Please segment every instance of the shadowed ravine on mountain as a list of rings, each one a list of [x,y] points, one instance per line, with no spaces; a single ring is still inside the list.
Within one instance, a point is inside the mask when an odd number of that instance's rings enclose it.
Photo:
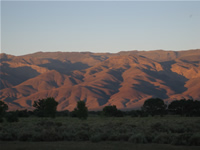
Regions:
[[[164,83],[161,84],[168,86],[171,90],[172,90],[176,93],[174,94],[178,94],[182,93],[188,89],[185,87],[184,86],[186,81],[187,83],[188,79],[174,72],[170,71],[162,71],[156,72],[148,70],[142,70],[146,73],[151,76],[155,78],[163,81]]]
[[[167,94],[165,89],[161,89],[159,86],[155,86],[154,84],[149,83],[149,82],[137,79],[138,80],[140,84],[135,84],[134,83],[133,88],[143,93],[148,95],[152,95],[152,97],[158,97],[164,99],[169,98],[168,95],[165,94]]]
[[[72,63],[69,61],[67,61],[63,62],[59,60],[49,59],[48,59],[50,63],[44,64],[39,65],[39,66],[47,68],[50,70],[55,70],[59,72],[64,74],[68,74],[72,71],[77,70],[81,70],[89,68],[90,67],[86,64],[84,64],[80,62]]]
[[[11,87],[19,84],[31,78],[33,78],[41,74],[32,68],[28,66],[20,66],[15,68],[11,67],[10,66],[10,65],[6,63],[2,63],[0,73],[1,71],[1,80],[2,80],[6,81],[3,83],[8,83],[4,85],[1,82],[0,89]]]

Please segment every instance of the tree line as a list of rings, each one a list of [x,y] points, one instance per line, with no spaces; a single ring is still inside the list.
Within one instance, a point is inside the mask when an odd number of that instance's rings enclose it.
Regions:
[[[58,104],[53,97],[49,97],[45,99],[39,99],[38,101],[34,101],[33,107],[35,107],[35,111],[20,110],[7,112],[8,108],[7,104],[6,104],[2,101],[0,101],[0,122],[3,122],[3,117],[4,119],[5,117],[8,122],[16,122],[18,121],[18,117],[27,117],[31,116],[44,117],[49,117],[54,118],[57,116],[66,116],[77,117],[81,119],[87,119],[89,113],[91,115],[96,115],[108,117],[121,117],[126,116],[139,117],[143,117],[159,115],[159,116],[172,115],[176,115],[192,117],[195,116],[200,116],[200,101],[195,100],[191,99],[185,100],[187,99],[175,100],[173,101],[167,106],[162,99],[158,98],[151,98],[146,100],[140,110],[122,111],[118,109],[115,105],[109,106],[105,106],[102,111],[88,111],[88,109],[84,101],[78,101],[77,103],[77,107],[71,112],[67,111],[69,110],[63,111],[57,111],[57,106]]]

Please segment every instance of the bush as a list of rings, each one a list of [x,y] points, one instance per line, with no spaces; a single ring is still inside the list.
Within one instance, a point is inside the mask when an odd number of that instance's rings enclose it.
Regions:
[[[102,135],[100,134],[96,134],[92,136],[91,135],[90,141],[94,142],[98,142],[102,141]]]
[[[109,138],[107,133],[96,133],[90,137],[90,141],[94,142],[98,142],[107,140]]]
[[[23,110],[18,110],[15,112],[19,114],[17,115],[20,117],[29,117],[30,115],[28,111],[27,110],[27,109]]]
[[[18,122],[19,121],[18,114],[15,112],[7,112],[6,117],[5,115],[7,122]]]
[[[134,143],[138,143],[142,144],[143,143],[147,143],[147,141],[144,135],[140,133],[136,134],[134,134],[130,137],[128,141]]]
[[[124,133],[119,135],[117,136],[119,136],[119,140],[122,141],[128,141],[130,137],[130,134],[128,133]]]
[[[175,136],[173,141],[172,144],[175,145],[189,145],[189,141],[191,138],[192,134],[190,133],[182,133],[184,134],[179,134]]]
[[[173,135],[171,134],[165,133],[161,133],[157,135],[153,140],[154,143],[165,144],[171,144],[173,140]]]
[[[188,131],[188,128],[182,124],[172,124],[174,125],[170,125],[168,128],[170,132],[175,133],[184,133]]]
[[[31,141],[33,136],[33,133],[22,132],[22,134],[21,132],[18,138],[19,141]]]
[[[16,136],[12,133],[4,132],[0,132],[0,140],[3,141],[12,141],[17,140]]]
[[[4,121],[2,117],[0,117],[0,123],[3,123]]]
[[[138,111],[134,110],[130,111],[130,113],[131,117],[138,117],[139,115]]]
[[[60,141],[64,139],[62,135],[53,128],[48,128],[50,129],[44,129],[40,132],[35,132],[35,134],[33,136],[33,141]]]
[[[157,123],[155,123],[150,126],[152,131],[155,132],[168,132],[168,130],[166,126],[167,125],[162,124],[159,122]]]
[[[191,145],[200,146],[200,133],[195,133],[197,134],[192,135],[189,140],[189,145]]]
[[[89,140],[89,135],[88,131],[82,130],[80,131],[78,131],[75,135],[76,139],[74,140],[79,141],[85,141]]]
[[[76,138],[74,134],[75,133],[73,133],[69,131],[65,131],[61,133],[62,136],[64,140],[69,141],[75,140]]]
[[[63,111],[56,112],[56,116],[62,117],[60,116],[64,117],[68,117],[69,115],[69,111],[67,110]]]

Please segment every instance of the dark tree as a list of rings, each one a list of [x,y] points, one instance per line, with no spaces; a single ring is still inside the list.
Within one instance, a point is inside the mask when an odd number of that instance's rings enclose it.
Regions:
[[[144,103],[142,107],[142,110],[147,113],[153,116],[155,115],[159,115],[163,116],[165,114],[166,106],[163,100],[159,98],[149,98],[151,99],[147,99]]]
[[[40,117],[50,117],[54,118],[56,114],[56,108],[57,110],[58,101],[57,103],[53,97],[48,97],[50,98],[40,100],[40,98],[38,101],[34,101],[33,107],[37,108],[35,109],[35,113]]]
[[[103,109],[103,115],[107,117],[123,117],[124,115],[122,111],[118,110],[116,106],[114,105],[112,106],[105,106]]]
[[[3,118],[5,115],[7,109],[8,111],[8,105],[6,104],[2,101],[0,101],[0,122],[3,122]]]
[[[45,115],[45,99],[39,99],[38,101],[34,101],[33,107],[37,108],[34,110],[34,112],[35,114],[40,117],[44,117]]]
[[[199,101],[195,101],[191,99],[185,100],[187,99],[180,99],[182,100],[178,100],[172,101],[168,107],[168,110],[172,113],[177,115],[186,116],[200,116],[200,103]]]
[[[196,116],[200,116],[200,101],[195,100],[193,103],[193,107],[194,105],[193,110],[193,115]]]
[[[84,101],[78,101],[77,104],[77,108],[74,109],[74,111],[78,118],[83,119],[87,119],[88,115],[88,110],[86,106]]]
[[[70,112],[70,116],[73,117],[78,117],[77,114],[77,108],[74,109],[74,110]]]

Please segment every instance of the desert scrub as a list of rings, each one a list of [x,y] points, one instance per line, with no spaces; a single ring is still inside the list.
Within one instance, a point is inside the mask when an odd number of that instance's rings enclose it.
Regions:
[[[158,122],[157,123],[153,123],[150,127],[153,133],[154,132],[168,132],[169,130],[166,125],[167,124],[165,124]]]
[[[156,135],[152,142],[154,143],[165,144],[171,144],[174,139],[174,135],[169,133],[158,133],[157,136]]]
[[[105,141],[109,138],[109,134],[107,133],[98,133],[91,135],[90,140],[90,141],[95,142]]]
[[[191,145],[200,146],[200,132],[194,134],[190,137],[189,141],[189,145]]]
[[[9,123],[14,122],[18,122],[19,121],[18,114],[15,112],[8,112],[5,117],[7,122],[11,122]]]
[[[32,141],[34,133],[35,132],[23,132],[25,131],[21,132],[18,136],[18,140],[21,141]]]
[[[0,140],[5,141],[11,141],[18,140],[18,137],[19,131],[16,130],[12,128],[6,128],[8,127],[4,128],[0,131]]]
[[[75,134],[75,141],[88,141],[89,139],[89,132],[85,130],[78,130]]]
[[[49,129],[44,129],[40,132],[35,132],[35,134],[33,136],[33,141],[62,141],[64,139],[62,135],[63,134],[58,133],[60,132],[55,132],[57,131],[53,128]]]
[[[136,133],[138,134],[133,134],[129,139],[128,141],[134,143],[138,143],[142,144],[143,143],[147,143],[147,141],[145,135],[141,133]]]
[[[191,138],[193,134],[191,133],[183,133],[181,134],[177,134],[175,135],[173,140],[172,143],[174,145],[189,145],[189,141]]]
[[[90,117],[86,120],[79,120],[78,118],[64,117],[58,117],[54,119],[48,118],[38,118],[34,117],[24,118],[20,118],[19,122],[14,122],[10,123],[5,120],[3,123],[0,123],[0,141],[66,141],[89,141],[93,142],[108,141],[129,141],[135,143],[171,143],[175,145],[198,145],[199,141],[200,122],[200,118],[196,117],[191,118],[183,117],[175,117],[172,116],[168,117],[158,117],[134,118],[130,117],[116,118]]]

